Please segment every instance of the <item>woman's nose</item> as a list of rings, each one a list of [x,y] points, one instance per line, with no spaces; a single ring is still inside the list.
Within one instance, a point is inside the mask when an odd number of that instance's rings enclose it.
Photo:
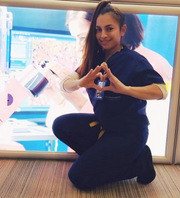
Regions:
[[[107,34],[105,30],[102,30],[101,32],[101,36],[102,38],[107,37]]]

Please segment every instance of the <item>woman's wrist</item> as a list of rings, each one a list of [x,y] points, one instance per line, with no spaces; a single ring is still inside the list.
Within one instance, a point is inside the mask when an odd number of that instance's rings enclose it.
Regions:
[[[60,82],[60,86],[62,91],[70,93],[71,92],[79,89],[80,88],[79,83],[79,75],[75,72],[69,75]]]
[[[62,80],[60,84],[61,90],[69,93],[77,90],[80,88],[79,84],[79,80],[72,79],[68,78],[64,79],[63,82]]]

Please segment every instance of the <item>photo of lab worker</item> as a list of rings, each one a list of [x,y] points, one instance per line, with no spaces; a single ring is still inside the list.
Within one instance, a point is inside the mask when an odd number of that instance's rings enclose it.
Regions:
[[[124,37],[123,38],[123,42],[131,49],[136,51],[147,58],[147,59],[151,64],[156,71],[163,77],[164,81],[168,83],[171,81],[172,77],[173,68],[165,58],[156,52],[147,48],[146,46],[145,48],[143,44],[145,33],[142,23],[139,18],[138,15],[134,14],[125,14],[125,22],[127,26],[127,31]]]
[[[51,83],[49,87],[45,89],[45,93],[53,98],[54,98],[47,115],[46,122],[46,126],[51,126],[53,121],[57,115],[59,117],[59,113],[64,114],[64,113],[73,112],[89,112],[89,113],[93,111],[89,101],[87,97],[86,89],[78,90],[76,92],[70,93],[65,93],[60,91],[59,80],[63,79],[67,74],[72,72],[72,70],[78,65],[71,65],[68,67],[72,67],[68,70],[67,68],[63,67],[58,63],[59,64],[55,63],[56,64],[51,63],[49,68],[52,70],[55,75],[51,75],[47,77]],[[66,18],[66,23],[65,21],[66,26],[69,30],[72,37],[74,37],[76,41],[75,46],[77,56],[78,64],[79,64],[82,58],[82,52],[84,44],[85,38],[89,29],[90,24],[92,16],[92,13],[90,13],[82,11],[67,11]],[[64,106],[60,105],[63,104]]]

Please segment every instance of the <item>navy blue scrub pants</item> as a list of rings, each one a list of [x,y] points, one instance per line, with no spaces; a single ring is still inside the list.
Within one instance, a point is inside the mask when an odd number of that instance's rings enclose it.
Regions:
[[[54,120],[53,127],[53,131],[56,137],[66,144],[74,150],[79,154],[79,156],[72,166],[69,172],[69,177],[73,184],[79,189],[88,190],[93,188],[107,183],[112,182],[128,179],[138,176],[138,173],[141,168],[141,161],[140,157],[147,140],[148,134],[148,129],[133,129],[133,127],[127,127],[118,131],[106,131],[98,140],[98,136],[101,130],[101,126],[98,124],[92,127],[90,123],[96,122],[97,118],[92,114],[82,114],[78,113],[76,114],[71,114],[62,115]]]

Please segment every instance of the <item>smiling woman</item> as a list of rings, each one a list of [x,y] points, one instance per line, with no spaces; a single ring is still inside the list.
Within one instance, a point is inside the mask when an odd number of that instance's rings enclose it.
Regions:
[[[122,51],[120,50],[124,47],[123,46],[118,44],[121,43],[121,38],[125,35],[126,29],[127,28],[125,24],[121,25],[123,26],[119,28],[119,23],[115,20],[113,16],[108,14],[102,14],[97,18],[96,29],[96,36],[97,40],[102,47],[105,52],[105,61],[107,61],[109,57],[118,51]]]

